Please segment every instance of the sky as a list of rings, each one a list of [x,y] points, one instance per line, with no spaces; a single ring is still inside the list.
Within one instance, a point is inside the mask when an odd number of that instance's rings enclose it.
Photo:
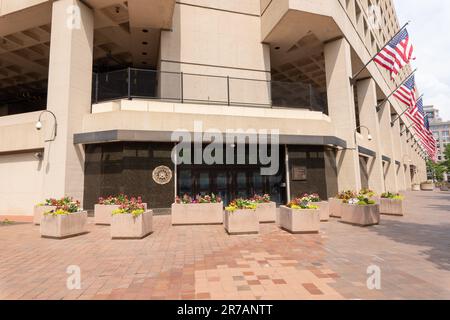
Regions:
[[[410,20],[411,22],[407,29],[415,49],[416,60],[412,62],[413,67],[419,68],[416,74],[416,80],[420,93],[424,95],[424,105],[433,105],[439,109],[441,118],[445,120],[450,120],[450,1],[446,0],[394,0],[397,13],[401,25]]]

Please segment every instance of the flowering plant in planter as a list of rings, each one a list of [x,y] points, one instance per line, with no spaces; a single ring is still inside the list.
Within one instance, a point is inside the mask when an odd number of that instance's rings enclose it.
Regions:
[[[351,199],[355,199],[357,196],[356,192],[349,190],[342,192],[338,194],[337,199],[343,200],[341,201],[344,203],[349,203],[347,202]]]
[[[120,214],[131,214],[135,217],[139,216],[145,212],[145,207],[140,196],[137,198],[133,197],[132,198],[125,202],[121,204],[119,209],[113,211],[112,213],[113,215]]]
[[[390,192],[386,192],[381,194],[381,198],[386,199],[403,200],[404,198],[404,196],[403,196],[398,193],[395,194]]]
[[[119,194],[121,195],[113,196],[109,196],[106,198],[100,197],[98,200],[98,204],[103,205],[120,205],[125,203],[129,201],[128,196],[123,194]]]
[[[271,198],[269,194],[265,194],[261,196],[262,195],[256,195],[256,194],[249,200],[256,203],[269,203],[271,202]]]
[[[346,203],[352,205],[353,205],[365,206],[377,204],[376,203],[374,200],[372,200],[365,196],[361,196],[360,194],[360,196],[345,201],[348,201],[343,203]]]
[[[222,202],[222,198],[213,193],[210,195],[203,195],[205,196],[198,195],[194,198],[186,194],[185,193],[181,199],[178,195],[175,199],[175,203],[180,204],[192,204],[213,203],[218,203]]]
[[[75,200],[71,197],[65,197],[58,200],[54,199],[47,199],[45,205],[54,206],[56,207],[56,209],[51,211],[45,212],[44,215],[67,215],[71,213],[81,212],[80,211],[80,202],[77,200]]]
[[[257,205],[254,201],[246,199],[237,199],[231,202],[230,202],[229,206],[224,209],[229,212],[233,212],[237,210],[256,210],[257,206]]]
[[[365,189],[360,190],[359,195],[362,196],[369,198],[374,196],[377,194],[372,190],[367,188],[363,188]]]
[[[301,198],[297,198],[293,200],[287,204],[287,207],[293,209],[318,209],[318,206],[312,205],[309,203],[311,202],[309,197],[305,197]]]
[[[37,204],[37,206],[57,206],[57,204],[58,200],[53,198],[48,198],[50,199],[44,199],[46,200],[42,203]]]
[[[321,199],[319,195],[320,194],[314,193],[311,194],[305,193],[301,196],[301,198],[308,199],[308,202],[311,202],[316,203],[321,202]]]

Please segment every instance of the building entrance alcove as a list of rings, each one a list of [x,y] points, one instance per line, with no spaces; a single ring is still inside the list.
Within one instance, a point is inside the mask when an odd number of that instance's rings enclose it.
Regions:
[[[280,146],[278,152],[279,157],[276,159],[272,157],[272,161],[277,161],[279,165],[277,172],[272,175],[263,175],[260,168],[268,166],[261,164],[259,160],[253,164],[249,161],[249,154],[250,150],[249,145],[246,145],[245,152],[245,163],[240,164],[236,161],[237,157],[238,148],[227,148],[228,152],[235,152],[234,163],[227,163],[225,148],[224,155],[223,164],[180,164],[177,168],[177,191],[180,196],[187,194],[192,195],[213,193],[221,196],[226,204],[237,198],[250,198],[256,194],[260,195],[269,194],[274,202],[278,204],[284,204],[286,201],[286,182],[284,152],[284,146]],[[194,156],[192,153],[192,163],[194,163]]]

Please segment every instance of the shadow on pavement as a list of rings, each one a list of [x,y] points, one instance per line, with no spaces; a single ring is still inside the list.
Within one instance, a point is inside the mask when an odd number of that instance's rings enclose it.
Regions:
[[[368,229],[371,231],[388,238],[396,242],[417,246],[425,247],[423,253],[428,256],[424,258],[438,266],[439,269],[450,270],[450,224],[446,223],[437,225],[421,224],[391,220],[385,220],[376,228]]]

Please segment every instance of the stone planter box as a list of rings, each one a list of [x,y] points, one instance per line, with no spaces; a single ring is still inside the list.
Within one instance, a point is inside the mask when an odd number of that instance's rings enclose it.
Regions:
[[[86,233],[87,215],[87,211],[82,211],[75,213],[71,213],[67,215],[43,215],[41,221],[40,229],[41,237],[48,238],[62,239],[75,236]]]
[[[449,191],[449,190],[448,186],[444,185],[446,186],[441,186],[440,189],[442,191]]]
[[[322,202],[311,202],[310,205],[314,205],[319,207],[320,217],[320,221],[323,222],[329,221],[330,215],[329,203],[325,201],[320,201]]]
[[[259,233],[259,219],[256,210],[246,209],[248,210],[238,210],[231,212],[225,211],[224,216],[224,227],[227,232],[231,235],[242,234],[255,234]]]
[[[402,216],[404,215],[404,211],[403,200],[397,199],[389,199],[381,198],[380,201],[380,214]]]
[[[96,204],[94,208],[94,218],[95,224],[100,225],[109,225],[111,224],[111,220],[112,212],[115,210],[120,208],[120,206],[118,205],[104,205]]]
[[[173,203],[171,207],[171,213],[172,225],[198,225],[219,224],[223,224],[223,202],[219,203],[211,203],[189,204],[181,204]]]
[[[379,196],[374,196],[369,198],[377,203],[375,204],[378,204],[378,206],[381,202],[381,197]]]
[[[421,188],[419,184],[413,184],[412,187],[412,191],[421,191]]]
[[[331,217],[341,218],[342,214],[341,212],[342,210],[342,206],[343,204],[341,199],[331,198],[330,198],[328,202],[329,202],[329,212]]]
[[[56,207],[54,206],[40,206],[38,205],[34,207],[33,224],[36,225],[40,225],[41,221],[41,219],[44,213],[47,212],[54,210],[56,210]]]
[[[136,217],[131,214],[118,214],[112,215],[111,220],[111,239],[141,239],[147,236],[153,232],[153,210],[149,210]]]
[[[342,204],[342,220],[340,221],[347,223],[359,226],[370,226],[379,224],[380,220],[380,206],[376,204],[374,205],[368,205],[364,206],[358,205]]]
[[[421,184],[420,185],[420,189],[423,191],[434,191],[435,186],[434,183],[423,183]]]
[[[256,212],[260,223],[268,223],[275,222],[276,220],[276,203],[274,202],[271,202],[267,203],[258,203],[257,206]]]
[[[95,224],[100,225],[111,225],[111,220],[112,212],[115,210],[119,209],[121,207],[118,205],[104,205],[96,204],[94,208],[94,218]],[[143,202],[144,208],[144,210],[147,210],[147,204]]]
[[[292,209],[285,206],[280,206],[280,227],[285,230],[291,233],[318,233],[320,228],[320,209]]]

